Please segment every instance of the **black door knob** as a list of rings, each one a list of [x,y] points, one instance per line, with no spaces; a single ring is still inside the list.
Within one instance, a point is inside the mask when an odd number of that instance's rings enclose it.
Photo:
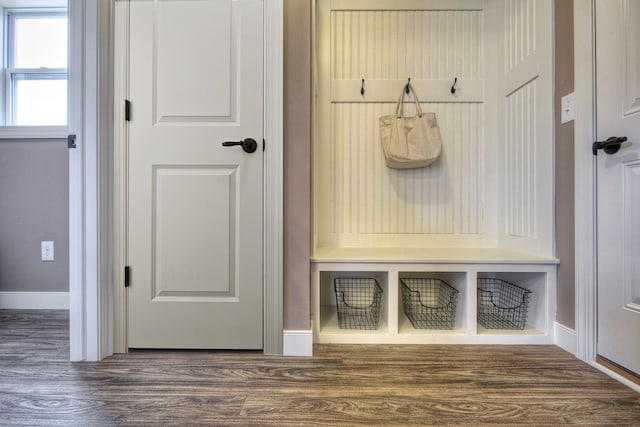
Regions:
[[[223,142],[222,145],[226,147],[235,146],[239,145],[242,146],[243,150],[248,153],[252,153],[256,151],[257,149],[257,143],[254,139],[250,138],[247,138],[242,141],[234,142]]]
[[[627,137],[611,137],[606,140],[594,142],[592,146],[592,151],[594,155],[597,155],[597,150],[602,149],[608,154],[614,154],[619,151],[620,147],[623,142],[627,141]]]

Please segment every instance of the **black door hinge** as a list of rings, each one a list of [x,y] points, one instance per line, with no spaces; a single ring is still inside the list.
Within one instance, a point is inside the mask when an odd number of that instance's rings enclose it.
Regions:
[[[265,151],[266,147],[266,143],[264,137],[263,139],[263,152]]]
[[[125,100],[125,113],[124,111],[125,117],[125,121],[131,121],[131,103],[129,100]]]
[[[68,137],[68,147],[69,149],[74,148],[74,149],[77,148],[76,143],[76,135],[74,134],[69,134]]]
[[[125,266],[124,271],[124,287],[129,287],[130,285],[130,266]]]

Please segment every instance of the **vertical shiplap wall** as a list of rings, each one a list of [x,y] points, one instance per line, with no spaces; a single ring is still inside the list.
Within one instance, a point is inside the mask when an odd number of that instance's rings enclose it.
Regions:
[[[504,71],[508,72],[514,69],[537,51],[536,41],[536,15],[535,0],[503,0],[504,26]]]
[[[319,127],[316,139],[315,183],[316,238],[318,246],[486,246],[487,240],[486,124],[484,30],[485,21],[481,2],[447,2],[446,8],[427,9],[429,2],[389,2],[393,7],[375,9],[382,2],[375,2],[367,9],[363,2],[352,2],[359,7],[352,8],[344,1],[339,2],[343,8],[332,8],[322,0],[319,7],[325,9],[324,21],[320,20],[321,47],[318,52],[319,70]],[[378,117],[394,112],[398,95],[409,77],[419,94],[423,111],[436,111],[443,138],[443,153],[438,162],[427,168],[404,170],[389,169],[385,165],[379,138]],[[408,115],[414,112],[413,98],[404,105]],[[458,80],[456,95],[451,94],[449,89],[457,76]],[[360,95],[361,79],[365,79],[365,96]]]
[[[506,235],[530,238],[536,238],[537,232],[537,208],[538,192],[536,176],[538,172],[536,165],[536,146],[537,134],[535,106],[537,102],[536,96],[537,90],[536,80],[534,79],[505,97],[505,147],[504,178],[506,205],[505,225]]]
[[[332,121],[331,192],[334,196],[331,223],[332,232],[340,234],[481,234],[483,230],[483,162],[484,158],[483,105],[478,103],[422,103],[422,109],[436,112],[446,146],[438,163],[426,168],[403,170],[394,170],[386,167],[378,136],[378,117],[388,114],[393,105],[386,103],[333,103],[331,109]]]
[[[332,79],[338,80],[349,79],[405,79],[410,76],[416,79],[442,79],[447,80],[455,76],[461,79],[481,79],[483,74],[483,60],[481,39],[482,13],[478,10],[332,10],[331,15]]]
[[[508,75],[513,72],[523,74],[521,70],[525,71],[525,77],[518,77],[526,82],[516,81],[522,85],[505,96],[505,161],[504,177],[506,204],[505,229],[507,235],[529,238],[536,238],[536,202],[537,198],[536,177],[536,155],[535,144],[536,138],[535,113],[537,86],[537,76],[536,67],[531,60],[536,53],[536,44],[535,7],[534,0],[509,0],[504,3],[504,72]]]

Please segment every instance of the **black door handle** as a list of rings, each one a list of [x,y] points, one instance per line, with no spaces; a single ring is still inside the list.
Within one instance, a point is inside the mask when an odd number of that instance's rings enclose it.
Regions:
[[[239,145],[242,146],[243,150],[248,153],[252,153],[256,151],[257,147],[257,143],[254,139],[250,138],[247,138],[242,141],[234,142],[223,142],[222,145],[226,147],[235,146]]]
[[[627,137],[611,137],[604,141],[597,141],[593,143],[592,148],[593,155],[597,155],[597,150],[602,149],[608,154],[614,154],[619,151],[620,147],[623,142],[627,141]]]

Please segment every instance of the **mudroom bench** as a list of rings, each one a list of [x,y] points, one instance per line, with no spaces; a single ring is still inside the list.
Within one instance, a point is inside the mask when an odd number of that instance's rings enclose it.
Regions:
[[[553,344],[556,298],[554,143],[553,64],[553,1],[536,1],[523,8],[508,2],[452,0],[446,2],[319,0],[316,6],[313,68],[312,239],[311,271],[313,332],[316,343]],[[438,160],[423,168],[399,169],[387,167],[380,138],[380,118],[397,111],[398,94],[409,82],[419,97],[421,111],[435,113],[442,138],[442,150]],[[477,290],[488,282],[505,283],[503,289],[514,289],[524,308],[511,301],[497,301],[510,292]],[[424,297],[406,283],[430,281],[439,291]],[[451,302],[442,313],[436,311],[436,329],[428,317],[442,302],[441,288],[449,292]],[[367,298],[373,298],[369,317],[351,322],[360,313],[367,313]],[[416,99],[405,97],[407,115],[412,116]],[[339,322],[336,295],[340,295],[344,307]],[[500,317],[511,310],[515,318],[500,324]],[[349,293],[349,286],[364,289],[362,295]]]
[[[424,249],[384,248],[341,248],[337,249],[317,248],[311,259],[312,287],[312,311],[314,343],[383,344],[554,344],[554,321],[556,302],[556,274],[557,260],[497,249],[439,248]],[[458,291],[452,328],[443,329],[424,329],[415,327],[405,313],[402,295],[402,280],[413,278],[438,279]],[[514,284],[528,292],[528,307],[524,329],[488,329],[478,324],[478,279],[496,279]],[[335,279],[375,279],[382,292],[379,301],[379,321],[374,329],[340,328],[338,321],[338,310],[336,302]]]

